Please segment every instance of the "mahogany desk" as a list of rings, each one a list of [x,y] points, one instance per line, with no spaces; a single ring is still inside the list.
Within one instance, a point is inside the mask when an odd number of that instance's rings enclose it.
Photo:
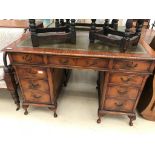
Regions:
[[[22,93],[23,101],[22,105],[25,110],[25,114],[28,114],[27,109],[29,105],[45,106],[54,111],[54,115],[56,118],[57,98],[65,77],[63,69],[90,69],[99,71],[98,86],[99,97],[98,116],[99,117],[97,121],[99,124],[101,121],[101,117],[107,114],[119,114],[126,115],[130,118],[129,125],[133,125],[132,121],[136,119],[135,109],[147,78],[153,72],[155,56],[146,42],[141,38],[137,48],[129,50],[125,53],[120,53],[119,48],[105,45],[99,41],[94,44],[90,44],[89,41],[88,32],[77,32],[77,40],[76,44],[50,42],[46,45],[42,39],[42,46],[33,49],[29,34],[25,34],[22,38],[18,40],[4,49],[5,55],[4,53],[5,70],[10,71],[5,74],[6,83],[11,83],[7,79],[11,73],[11,69],[7,70],[6,55],[9,55],[11,63],[17,75]]]

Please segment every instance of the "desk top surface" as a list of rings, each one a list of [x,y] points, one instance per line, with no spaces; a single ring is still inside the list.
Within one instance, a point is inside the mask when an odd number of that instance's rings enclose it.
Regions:
[[[153,37],[152,32],[151,34],[146,31],[143,34],[143,35],[140,40],[138,46],[130,49],[125,53],[120,53],[120,51],[119,47],[112,45],[108,45],[100,41],[95,41],[95,43],[89,43],[89,32],[83,31],[77,31],[76,44],[66,43],[64,43],[60,41],[52,41],[44,42],[38,47],[32,47],[31,38],[30,39],[30,34],[26,34],[20,39],[15,42],[4,49],[4,51],[13,52],[34,53],[48,54],[55,55],[59,55],[80,56],[98,57],[111,58],[115,58],[136,59],[140,59],[155,60],[155,52],[150,48],[149,43],[151,37]],[[149,39],[145,39],[148,38],[150,38]]]

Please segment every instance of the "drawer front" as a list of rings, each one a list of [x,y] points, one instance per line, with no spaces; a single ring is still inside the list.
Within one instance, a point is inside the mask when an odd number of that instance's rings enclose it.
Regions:
[[[132,112],[134,107],[135,101],[131,100],[126,99],[128,100],[120,100],[108,98],[108,99],[105,100],[104,107],[106,110],[116,111],[121,112]]]
[[[144,76],[130,74],[116,73],[111,73],[110,76],[109,82],[112,83],[119,84],[123,84],[136,85],[140,86],[142,83]]]
[[[27,79],[23,79],[21,80],[20,81],[21,85],[24,90],[30,89],[44,91],[45,92],[49,92],[49,88],[48,83],[46,80],[39,80]]]
[[[15,54],[11,54],[11,55],[13,62],[19,63],[32,64],[43,64],[44,63],[43,58],[43,56],[42,55],[28,54],[19,53]]]
[[[67,66],[73,65],[74,67],[76,64],[76,58],[70,58],[66,56],[67,57],[59,56],[49,56],[48,59],[48,64],[58,65]]]
[[[26,67],[16,67],[16,69],[17,73],[21,80],[22,79],[26,78],[30,78],[34,79],[32,78],[39,79],[47,79],[47,73],[45,68],[37,67],[30,67],[32,68],[28,67],[30,68]]]
[[[109,60],[108,59],[94,58],[79,58],[77,61],[77,66],[90,67],[107,68],[108,69]]]
[[[38,90],[26,90],[25,92],[24,90],[25,102],[38,103],[49,103],[50,101],[50,95],[47,93],[42,92]]]
[[[150,67],[151,63],[146,61],[134,61],[130,60],[132,61],[128,60],[120,60],[122,61],[118,60],[115,60],[114,63],[113,69],[117,69],[120,70],[118,69],[123,70],[132,71],[136,71],[149,72]]]
[[[107,96],[110,97],[114,97],[123,98],[136,99],[139,91],[139,89],[135,87],[131,87],[117,86],[110,86],[108,87]]]
[[[108,68],[109,61],[108,59],[94,58],[84,58],[74,57],[70,57],[70,58],[66,56],[67,57],[59,56],[52,56],[48,57],[48,63],[51,64],[55,65],[68,66],[87,67],[91,67],[95,68],[93,67],[102,68]]]

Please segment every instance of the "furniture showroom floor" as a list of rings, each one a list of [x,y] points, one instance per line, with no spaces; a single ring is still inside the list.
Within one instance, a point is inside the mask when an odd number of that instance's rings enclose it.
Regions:
[[[85,71],[73,70],[72,75],[66,88],[64,88],[58,100],[58,110],[57,108],[58,118],[53,118],[53,112],[46,108],[30,107],[28,109],[29,113],[26,117],[22,108],[18,111],[15,111],[16,107],[9,93],[5,90],[0,90],[0,154],[2,155],[17,154],[24,155],[33,154],[46,155],[54,153],[55,154],[70,154],[74,155],[89,154],[120,154],[153,154],[155,141],[155,122],[148,121],[138,116],[136,121],[134,121],[134,126],[132,127],[128,125],[128,118],[125,116],[117,116],[107,115],[102,118],[101,124],[96,124],[97,116],[98,99],[96,85],[97,72],[84,70]]]

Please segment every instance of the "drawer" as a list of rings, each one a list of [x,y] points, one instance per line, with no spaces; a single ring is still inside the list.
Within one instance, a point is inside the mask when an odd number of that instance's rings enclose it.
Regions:
[[[49,92],[49,86],[47,81],[45,80],[39,80],[27,79],[23,79],[21,80],[20,81],[21,85],[24,90],[30,89],[44,91],[45,92]]]
[[[150,67],[151,63],[147,61],[139,61],[125,60],[115,60],[114,62],[113,69],[123,70],[132,71],[138,71],[145,72],[149,72]]]
[[[37,67],[17,67],[16,65],[16,70],[18,75],[20,79],[28,78],[32,78],[33,80],[33,78],[38,79],[47,79],[47,73],[45,68]]]
[[[109,61],[108,59],[94,58],[86,58],[72,57],[55,56],[52,56],[48,57],[48,63],[51,64],[55,65],[68,66],[87,67],[85,68],[90,67],[95,68],[93,67],[102,68],[108,68]]]
[[[139,85],[139,87],[142,83],[144,76],[137,75],[133,74],[135,75],[131,74],[117,73],[111,73],[110,76],[109,83],[122,84],[137,85]]]
[[[77,61],[77,66],[90,67],[107,68],[108,69],[109,60],[108,59],[94,58],[79,58]]]
[[[50,95],[47,93],[42,92],[38,90],[28,90],[24,91],[25,102],[38,103],[49,103],[50,101]]]
[[[135,101],[131,100],[126,99],[128,100],[118,100],[114,98],[115,99],[108,98],[107,100],[106,98],[104,105],[104,109],[112,111],[125,112],[132,112],[134,107]]]
[[[77,59],[73,57],[71,58],[70,56],[70,58],[66,56],[67,57],[63,56],[49,56],[48,59],[48,64],[58,65],[69,66],[70,65],[75,66],[76,65],[76,61]]]
[[[139,91],[139,89],[135,87],[132,87],[128,86],[130,87],[120,86],[110,86],[108,87],[107,96],[110,97],[114,97],[123,98],[136,99]]]
[[[43,56],[42,55],[32,54],[28,54],[18,53],[14,53],[16,54],[11,54],[11,59],[12,57],[13,62],[19,63],[30,64],[43,64],[44,63],[43,58]]]

